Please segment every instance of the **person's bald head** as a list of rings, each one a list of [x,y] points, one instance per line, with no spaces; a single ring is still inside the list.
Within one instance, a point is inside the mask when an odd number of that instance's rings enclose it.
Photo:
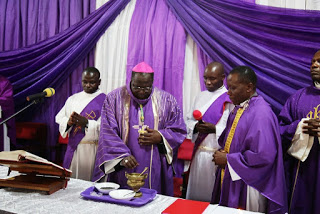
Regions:
[[[204,75],[204,79],[205,85],[208,91],[212,92],[216,90],[222,86],[223,85],[223,81],[225,77],[224,68],[222,64],[218,62],[213,62],[209,64],[208,65],[205,70]]]

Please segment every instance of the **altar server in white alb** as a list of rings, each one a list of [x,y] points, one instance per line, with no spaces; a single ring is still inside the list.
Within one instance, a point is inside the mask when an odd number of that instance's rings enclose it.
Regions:
[[[212,194],[211,190],[213,187],[215,180],[215,172],[217,167],[212,160],[212,156],[215,151],[219,149],[218,139],[220,135],[224,130],[229,113],[234,107],[227,94],[227,90],[223,83],[225,76],[223,65],[217,62],[212,62],[206,67],[204,75],[204,80],[207,90],[200,93],[195,100],[193,106],[187,116],[187,128],[188,133],[187,138],[192,140],[195,144],[190,167],[186,199],[210,202]],[[193,110],[199,110],[202,114],[202,121],[198,121],[193,118]]]
[[[82,83],[83,91],[75,94],[68,98],[64,106],[56,116],[56,121],[59,125],[59,132],[64,139],[69,134],[69,140],[66,153],[64,158],[63,167],[67,168],[72,170],[72,177],[90,181],[92,177],[96,153],[100,130],[100,120],[101,108],[106,95],[98,88],[101,82],[100,77],[100,72],[95,67],[87,67],[82,74]]]

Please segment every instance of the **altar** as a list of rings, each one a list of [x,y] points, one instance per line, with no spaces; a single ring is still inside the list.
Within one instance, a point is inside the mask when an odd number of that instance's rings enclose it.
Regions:
[[[92,213],[128,214],[160,214],[168,207],[178,199],[176,198],[157,194],[153,201],[141,207],[134,207],[102,202],[98,202],[85,199],[79,194],[88,188],[94,186],[93,182],[76,179],[70,179],[70,180],[66,189],[62,189],[50,195],[44,192],[40,191],[27,190],[12,188],[0,188],[0,213],[3,211],[14,213],[22,213],[27,214],[42,213],[59,214],[64,213],[68,214],[77,213],[81,213],[85,214]],[[231,214],[248,214],[252,212],[228,208],[210,204],[203,213],[206,214],[212,213]],[[2,179],[6,178],[8,168],[0,165],[0,178]],[[15,176],[17,173],[12,170],[10,176]]]

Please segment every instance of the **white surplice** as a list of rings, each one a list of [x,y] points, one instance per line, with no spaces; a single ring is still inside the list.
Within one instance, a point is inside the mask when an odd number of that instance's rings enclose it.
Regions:
[[[99,139],[100,127],[100,118],[97,120],[88,120],[88,128],[85,128],[85,135],[79,144],[75,152],[74,153],[70,168],[72,171],[72,178],[82,179],[90,181],[92,176],[95,160],[97,145]],[[69,97],[63,107],[60,111],[56,116],[56,121],[59,125],[59,131],[61,135],[64,139],[71,130],[73,128],[71,127],[66,131],[68,121],[70,116],[73,112],[80,114],[85,107],[97,96],[102,93],[99,88],[95,93],[89,94],[83,91],[75,94]]]
[[[234,108],[234,104],[226,103],[225,109],[221,118],[216,125],[216,133],[210,134],[204,139],[196,153],[192,161],[188,183],[187,192],[186,198],[192,200],[205,201],[210,202],[211,200],[212,192],[215,180],[215,174],[217,167],[212,160],[212,156],[215,151],[221,147],[218,144],[218,139],[225,127],[229,113]],[[204,91],[199,94],[196,98],[193,106],[187,116],[187,122],[186,120],[188,134],[186,138],[192,139],[192,143],[197,139],[198,133],[193,134],[194,127],[197,122],[193,117],[193,111],[198,110],[204,115],[207,110],[216,99],[221,95],[227,91],[227,90],[224,86],[213,92]]]

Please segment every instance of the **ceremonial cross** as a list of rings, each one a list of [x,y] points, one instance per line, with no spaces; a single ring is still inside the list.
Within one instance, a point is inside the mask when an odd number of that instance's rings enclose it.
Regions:
[[[96,115],[94,111],[92,109],[90,113],[84,113],[86,114],[85,118],[87,119],[91,118],[89,119],[95,119],[96,117]],[[81,127],[79,126],[75,128],[73,134],[73,136],[75,136],[79,129],[80,131]]]
[[[148,126],[146,125],[135,125],[131,126],[135,129],[138,129],[138,133],[141,134],[147,133],[146,128],[148,128]]]
[[[134,130],[135,129],[138,129],[138,133],[141,134],[147,133],[147,131],[145,129],[149,127],[146,125],[144,125],[144,118],[143,107],[140,103],[140,114],[139,121],[139,125],[133,125]]]
[[[96,117],[96,115],[94,111],[92,111],[88,114],[87,112],[86,115],[86,119],[90,118],[91,119],[95,119]]]

